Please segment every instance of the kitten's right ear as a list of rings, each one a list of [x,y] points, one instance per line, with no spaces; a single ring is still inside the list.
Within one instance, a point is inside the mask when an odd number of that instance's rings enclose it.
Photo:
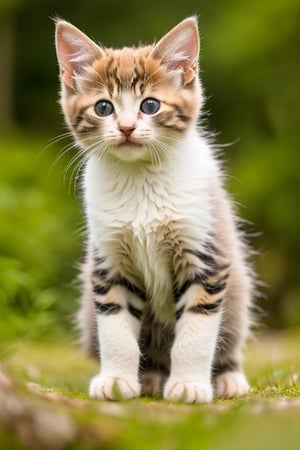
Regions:
[[[182,72],[184,84],[188,83],[196,76],[198,68],[199,40],[197,21],[197,17],[193,16],[182,21],[164,36],[154,47],[152,51],[153,56],[162,60],[166,65],[169,71],[174,71],[178,70]]]
[[[103,50],[77,28],[64,20],[56,20],[56,51],[60,69],[60,74],[61,78],[67,86],[74,88],[74,76],[83,72],[87,66],[91,65],[95,59],[101,58],[104,54]]]

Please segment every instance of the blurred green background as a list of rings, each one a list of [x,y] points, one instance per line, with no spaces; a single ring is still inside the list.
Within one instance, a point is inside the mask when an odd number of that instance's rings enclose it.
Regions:
[[[129,1],[74,0],[70,3],[59,0],[0,0],[0,214],[0,336],[2,340],[18,337],[39,338],[75,332],[70,324],[79,300],[79,292],[75,281],[83,251],[83,211],[75,181],[77,170],[74,150],[69,149],[70,140],[62,138],[55,143],[55,138],[66,132],[58,104],[58,70],[55,54],[53,17],[60,16],[72,22],[92,37],[108,46],[120,46],[152,42],[189,14],[198,14],[201,34],[201,74],[207,95],[205,125],[216,134],[216,142],[224,147],[224,157],[229,173],[228,186],[237,202],[240,216],[253,223],[246,226],[253,235],[253,245],[259,253],[254,259],[260,277],[269,287],[262,289],[268,298],[259,302],[265,313],[261,322],[271,328],[295,327],[300,325],[300,274],[299,267],[300,245],[299,221],[300,187],[299,110],[300,50],[300,0],[234,0],[196,1],[192,0],[165,2],[153,0],[147,2]]]

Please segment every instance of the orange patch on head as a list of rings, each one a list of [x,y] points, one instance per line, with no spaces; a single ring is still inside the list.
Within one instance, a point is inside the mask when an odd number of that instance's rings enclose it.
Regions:
[[[135,72],[135,54],[134,50],[127,48],[125,48],[120,51],[118,59],[118,75],[119,79],[124,81],[126,84],[130,82],[131,82]]]
[[[97,75],[100,77],[101,81],[108,85],[114,82],[126,89],[130,89],[134,83],[138,81],[143,85],[142,92],[146,87],[148,91],[153,87],[167,88],[170,83],[170,75],[165,64],[159,59],[151,56],[152,46],[138,48],[130,48],[126,47],[120,50],[110,49],[105,49],[105,56],[96,60],[93,64],[93,72],[89,72],[89,76],[96,81]]]
[[[92,68],[93,66],[94,71],[102,77],[100,78],[104,78],[105,76],[106,71],[109,59],[109,57],[105,56],[105,57],[98,59],[94,62]]]

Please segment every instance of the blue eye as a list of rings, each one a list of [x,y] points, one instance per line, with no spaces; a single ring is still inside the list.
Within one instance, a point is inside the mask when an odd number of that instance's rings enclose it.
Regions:
[[[96,103],[94,108],[95,112],[98,116],[104,117],[109,115],[113,113],[114,111],[114,107],[112,103],[110,101],[106,100],[101,100]]]
[[[157,100],[153,98],[146,98],[141,104],[140,108],[141,110],[144,114],[152,115],[156,113],[160,108],[160,102]]]

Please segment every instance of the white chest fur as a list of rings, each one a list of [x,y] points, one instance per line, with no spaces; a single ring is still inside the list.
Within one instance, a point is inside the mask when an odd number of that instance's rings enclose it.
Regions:
[[[205,242],[213,230],[214,222],[214,207],[211,187],[217,175],[217,168],[205,142],[194,135],[188,137],[180,148],[170,149],[170,160],[164,162],[159,166],[138,163],[110,162],[98,160],[96,156],[91,155],[86,166],[84,182],[85,202],[90,234],[94,244],[101,254],[107,258],[108,266],[115,268],[131,281],[146,289],[147,293],[157,305],[161,315],[172,294],[173,276],[172,272],[171,255],[179,241],[188,247],[195,249]]]

